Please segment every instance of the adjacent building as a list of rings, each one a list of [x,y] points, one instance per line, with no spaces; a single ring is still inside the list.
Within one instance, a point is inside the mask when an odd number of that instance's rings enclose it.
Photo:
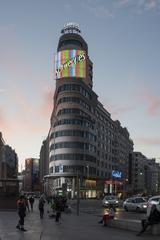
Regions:
[[[5,153],[4,155],[5,150],[4,152],[5,146],[5,142],[3,138],[1,131],[0,134],[0,179],[3,179],[4,178],[5,166]]]
[[[40,179],[41,189],[43,190],[44,175],[45,176],[49,174],[49,139],[47,136],[46,140],[43,141],[40,151],[39,167],[40,175]]]
[[[18,157],[14,149],[8,145],[6,145],[4,140],[2,136],[2,134],[0,131],[0,179],[16,179],[18,174]]]
[[[8,145],[6,145],[1,132],[0,133],[0,200],[1,198],[0,205],[0,209],[15,209],[16,207],[16,202],[17,196],[19,192],[19,183],[17,178],[18,172],[18,157],[15,151]]]
[[[131,191],[132,189],[132,194],[139,194],[150,195],[154,195],[159,193],[159,187],[160,183],[159,181],[160,167],[159,163],[156,163],[155,159],[149,159],[140,152],[133,152],[132,157],[132,162],[130,166],[131,166],[132,170],[131,180],[132,186]]]
[[[40,186],[39,169],[39,159],[35,158],[27,158],[29,159],[25,159],[25,165],[24,182],[24,188],[23,186],[24,191],[29,192],[39,191],[40,190]]]

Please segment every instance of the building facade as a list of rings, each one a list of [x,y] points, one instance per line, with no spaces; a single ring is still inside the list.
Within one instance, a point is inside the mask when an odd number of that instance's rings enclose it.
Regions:
[[[13,179],[17,179],[18,173],[18,157],[14,149],[12,149],[9,145],[5,145],[4,155],[5,155],[6,172],[6,178]]]
[[[1,131],[0,134],[0,179],[3,179],[5,176],[4,177],[5,173],[4,175],[5,169],[5,142],[3,138]]]
[[[149,159],[144,155],[140,152],[133,152],[132,157],[132,162],[131,166],[132,170],[132,194],[136,194],[153,195],[159,194],[159,183],[160,185],[159,179],[160,167],[159,163],[156,163],[155,159]]]
[[[38,191],[40,190],[40,186],[39,169],[39,159],[35,158],[27,158],[29,159],[25,159],[25,168],[24,181],[24,185],[23,190],[27,192],[33,192]]]
[[[2,136],[2,133],[0,133],[0,179],[16,179],[18,174],[18,157],[14,149],[11,149],[13,148],[6,144]]]
[[[16,209],[16,202],[17,196],[19,192],[19,183],[17,178],[18,174],[18,157],[15,151],[8,145],[6,145],[1,132],[0,133],[0,209]]]
[[[39,169],[40,171],[40,183],[43,183],[44,177],[45,176],[49,174],[49,137],[47,137],[46,140],[43,141],[40,151]]]
[[[129,155],[133,150],[133,143],[129,136],[127,129],[122,127],[119,121],[113,121],[110,114],[99,101],[97,95],[93,90],[93,64],[88,55],[88,45],[82,37],[78,26],[73,24],[67,24],[62,30],[58,45],[57,52],[54,58],[56,87],[54,95],[54,102],[53,111],[51,117],[51,127],[49,133],[49,175],[45,179],[45,190],[50,194],[61,194],[65,191],[69,196],[74,198],[77,194],[78,187],[80,187],[80,197],[85,198],[92,198],[101,196],[105,190],[108,193],[115,193],[123,191],[126,184],[126,179],[128,179],[128,169]]]

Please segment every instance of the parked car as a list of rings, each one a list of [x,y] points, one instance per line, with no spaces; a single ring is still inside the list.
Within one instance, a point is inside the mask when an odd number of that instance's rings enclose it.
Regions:
[[[110,203],[111,204],[116,207],[120,206],[119,205],[119,202],[116,196],[112,195],[107,195],[103,198],[102,203],[102,205],[105,207],[109,207]]]
[[[123,204],[123,208],[127,211],[145,212],[147,211],[147,201],[142,197],[131,197],[133,198],[129,198],[125,200]]]
[[[156,195],[158,196],[153,196],[148,199],[148,204],[147,211],[147,215],[149,215],[152,205],[156,204],[154,205],[156,205],[160,203],[160,195]]]

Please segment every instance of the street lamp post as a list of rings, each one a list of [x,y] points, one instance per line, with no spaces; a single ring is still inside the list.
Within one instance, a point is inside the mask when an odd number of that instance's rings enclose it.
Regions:
[[[79,177],[78,168],[77,171],[77,216],[79,216],[79,207],[80,203],[79,198],[79,193],[80,189],[79,182]]]

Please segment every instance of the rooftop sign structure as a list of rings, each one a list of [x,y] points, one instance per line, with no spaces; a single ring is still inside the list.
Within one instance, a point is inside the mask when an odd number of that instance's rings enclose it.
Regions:
[[[79,28],[79,25],[75,23],[69,22],[71,23],[67,23],[66,26],[65,24],[62,30],[61,31],[62,34],[74,33],[78,34],[82,33],[81,32]]]

